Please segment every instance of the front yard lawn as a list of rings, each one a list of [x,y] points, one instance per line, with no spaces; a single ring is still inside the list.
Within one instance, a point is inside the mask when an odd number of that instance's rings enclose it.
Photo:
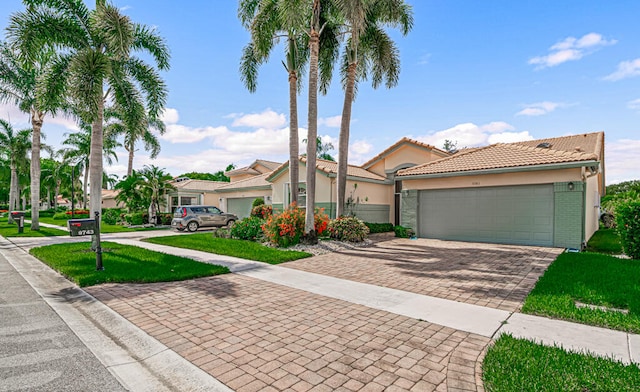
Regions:
[[[30,249],[30,253],[77,284],[82,287],[95,285],[103,283],[145,283],[182,280],[228,273],[229,271],[226,267],[208,264],[185,258],[156,252],[133,246],[123,245],[111,242],[102,242],[104,271],[96,271],[96,253],[90,250],[91,242],[59,244]]]
[[[613,391],[619,392],[640,390],[640,369],[635,365],[625,365],[619,362],[587,355],[567,352],[560,348],[543,346],[527,340],[517,339],[509,335],[503,335],[489,348],[483,363],[483,374],[484,386],[487,392],[535,391],[573,391],[580,392]]]
[[[285,250],[270,248],[255,242],[241,240],[221,238],[214,238],[211,233],[199,233],[197,234],[186,234],[145,239],[144,241],[158,244],[202,251],[217,254],[230,256],[272,264],[276,264],[308,257],[313,256],[305,252]]]
[[[59,236],[68,235],[68,232],[61,230],[40,226],[40,229],[36,231],[32,231],[29,223],[25,223],[23,233],[18,234],[18,228],[17,223],[13,224],[8,224],[6,217],[0,223],[0,235],[4,237],[40,237]]]
[[[524,313],[534,314],[636,333],[640,333],[640,262],[596,253],[562,253],[549,267],[527,298],[522,309]],[[586,304],[609,308],[604,310],[595,308],[576,306],[576,301]],[[611,310],[611,308],[628,310],[628,313]]]
[[[593,252],[609,254],[621,254],[623,251],[619,236],[616,229],[611,229],[601,228],[595,233],[588,242],[586,250],[590,252]]]

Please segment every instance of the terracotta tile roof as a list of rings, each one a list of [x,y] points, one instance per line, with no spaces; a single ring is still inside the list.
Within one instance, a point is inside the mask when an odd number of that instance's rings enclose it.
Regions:
[[[241,189],[261,187],[269,187],[272,185],[265,179],[272,173],[270,172],[234,182],[228,183],[217,188],[218,191],[232,191],[236,189]]]
[[[403,144],[412,144],[416,146],[435,151],[441,153],[443,157],[449,155],[449,153],[434,146],[405,137],[404,137],[386,149],[381,152],[377,155],[368,161],[361,165],[361,167],[366,168],[372,166],[375,162],[389,154]]]
[[[542,143],[548,143],[551,150],[556,150],[574,152],[580,152],[593,153],[597,155],[600,160],[602,157],[604,142],[604,132],[594,132],[596,133],[591,133],[544,139],[511,143],[526,146],[535,147]]]
[[[464,150],[452,156],[428,163],[399,171],[398,176],[424,175],[504,168],[523,167],[550,164],[554,164],[585,161],[599,161],[599,154],[595,153],[598,143],[589,144],[590,151],[582,151],[582,148],[587,149],[587,147],[581,147],[580,151],[575,150],[575,141],[582,140],[583,135],[577,135],[580,137],[570,136],[565,138],[543,139],[544,140],[552,140],[557,148],[541,148],[536,146],[544,142],[540,140],[503,144],[496,144],[480,148]],[[585,139],[594,140],[599,138],[588,135]],[[571,149],[567,147],[573,145]],[[566,148],[557,147],[562,146]]]
[[[374,173],[370,172],[359,166],[348,165],[347,172],[347,176],[356,177],[375,180],[384,181],[387,179]],[[319,170],[328,174],[337,174],[338,168],[337,162],[320,159],[316,159],[316,168]],[[306,157],[301,157],[301,162],[306,163]]]
[[[213,181],[205,180],[190,179],[176,182],[175,181],[170,183],[179,190],[188,190],[209,191],[213,191],[220,187],[220,186],[228,184],[228,182]]]
[[[347,176],[352,177],[382,181],[386,181],[386,178],[368,171],[360,166],[348,165]],[[317,158],[316,161],[316,169],[327,174],[337,175],[337,162],[330,161]],[[288,167],[289,162],[287,161],[274,170],[270,175],[266,177],[267,181],[273,180],[273,176]],[[299,161],[306,164],[307,161],[305,156],[301,156]]]
[[[264,174],[255,169],[255,166],[259,165],[264,166],[270,170],[268,171],[272,171],[281,166],[281,163],[272,161],[258,159],[249,165],[244,167],[231,170],[224,173],[226,176],[241,174],[251,174],[255,175]]]
[[[116,197],[119,193],[119,191],[117,190],[112,190],[102,189],[102,190],[101,194],[103,199],[111,199]]]

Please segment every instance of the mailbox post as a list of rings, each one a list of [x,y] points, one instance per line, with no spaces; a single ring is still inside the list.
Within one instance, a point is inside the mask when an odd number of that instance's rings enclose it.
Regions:
[[[86,218],[84,219],[68,219],[68,229],[71,236],[90,236],[95,235],[97,243],[96,252],[96,270],[104,270],[102,263],[102,251],[100,241],[99,212],[95,212],[95,219]]]
[[[12,211],[11,214],[13,220],[17,222],[18,228],[18,233],[23,233],[24,231],[24,220],[25,212],[23,211]]]

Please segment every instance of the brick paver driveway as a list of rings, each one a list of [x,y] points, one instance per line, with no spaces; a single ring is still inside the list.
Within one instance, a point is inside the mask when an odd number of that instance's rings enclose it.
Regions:
[[[238,275],[225,275],[180,282],[145,284],[110,284],[87,288],[87,291],[154,337],[233,389],[240,391],[483,391],[479,377],[479,357],[489,342],[487,338],[418,320]]]
[[[418,239],[414,240],[379,237],[372,246],[331,253],[287,263],[282,266],[359,282],[365,283],[509,311],[519,310],[526,296],[534,286],[538,278],[563,249],[550,248]]]

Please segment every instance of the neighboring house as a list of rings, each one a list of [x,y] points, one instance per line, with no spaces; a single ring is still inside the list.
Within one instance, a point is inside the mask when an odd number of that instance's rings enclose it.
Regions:
[[[186,205],[210,205],[220,207],[219,202],[219,196],[214,192],[220,187],[229,183],[225,182],[191,179],[182,177],[178,178],[171,182],[175,189],[167,193],[166,198],[167,209],[172,212],[177,206]]]
[[[220,207],[223,211],[235,214],[240,218],[249,217],[253,202],[257,198],[263,198],[266,204],[271,204],[271,200],[272,192],[270,183],[266,181],[266,177],[274,170],[279,167],[282,163],[258,159],[248,166],[232,170],[224,174],[230,178],[231,182],[220,187],[215,191],[218,192]]]
[[[119,190],[111,190],[103,189],[102,192],[102,208],[123,208],[124,206],[119,203],[116,199],[117,195],[119,194]]]
[[[391,194],[389,190],[393,183],[385,177],[368,171],[361,167],[349,165],[347,172],[346,197],[352,201],[347,208],[347,212],[353,212],[361,219],[368,222],[389,222],[391,199]],[[335,218],[336,208],[336,190],[337,163],[317,158],[316,167],[316,206],[324,209],[330,218]],[[281,210],[290,204],[289,162],[285,162],[265,179],[272,184],[272,202],[275,210]],[[300,157],[299,198],[298,205],[304,208],[306,201],[306,157]]]
[[[402,181],[401,224],[413,228],[420,237],[454,240],[577,248],[581,248],[598,228],[599,200],[605,191],[604,164],[604,132],[586,134],[513,143],[499,144],[461,151],[451,156],[398,171],[396,179]]]

